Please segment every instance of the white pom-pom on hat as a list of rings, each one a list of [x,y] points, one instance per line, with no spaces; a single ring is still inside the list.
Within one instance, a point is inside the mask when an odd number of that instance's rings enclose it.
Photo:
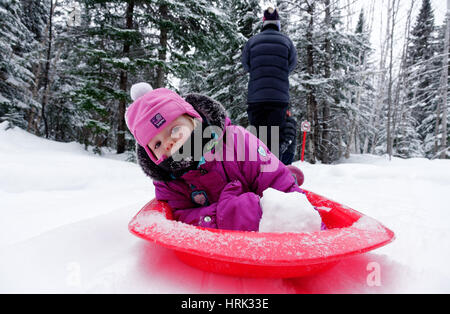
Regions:
[[[143,82],[132,85],[130,91],[130,95],[133,101],[153,90],[152,86],[149,84],[144,82]]]

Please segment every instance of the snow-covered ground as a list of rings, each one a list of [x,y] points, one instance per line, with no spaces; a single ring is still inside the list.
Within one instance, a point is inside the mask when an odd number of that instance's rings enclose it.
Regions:
[[[394,158],[390,163],[386,158],[371,155],[355,156],[337,165],[296,164],[305,172],[305,188],[340,202],[379,220],[397,234],[393,243],[364,255],[344,260],[332,269],[313,277],[292,279],[250,279],[224,276],[202,272],[185,265],[177,259],[171,251],[132,236],[127,229],[128,222],[141,207],[154,196],[153,185],[136,164],[124,161],[127,157],[107,155],[100,157],[87,152],[77,143],[57,143],[33,136],[18,128],[6,130],[5,122],[0,127],[0,293],[105,293],[360,293],[450,293],[450,268],[448,264],[450,253],[450,161],[418,159],[403,160]],[[374,264],[379,267],[380,281],[374,286],[369,279]]]

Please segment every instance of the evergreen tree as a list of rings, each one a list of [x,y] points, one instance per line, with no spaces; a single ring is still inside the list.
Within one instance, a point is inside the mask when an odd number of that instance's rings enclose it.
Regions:
[[[411,41],[410,60],[410,64],[415,64],[421,61],[425,60],[429,60],[433,55],[433,51],[432,47],[433,43],[433,34],[435,30],[434,21],[434,15],[430,0],[422,0],[422,5],[414,27],[411,32]]]
[[[224,13],[217,9],[216,1],[198,0],[170,1],[166,0],[143,1],[144,9],[141,22],[151,28],[156,39],[155,46],[157,53],[153,60],[156,64],[154,87],[162,87],[171,85],[170,77],[175,77],[179,79],[193,77],[196,72],[203,70],[201,62],[196,62],[217,49],[217,43],[229,29],[227,22],[224,18]]]
[[[226,29],[215,44],[215,49],[206,54],[201,62],[204,66],[202,71],[195,73],[196,79],[189,78],[189,82],[185,84],[183,88],[186,92],[191,91],[200,92],[210,96],[219,101],[227,108],[233,122],[243,125],[248,123],[246,110],[247,106],[247,91],[248,77],[241,65],[241,57],[242,49],[249,38],[260,31],[261,23],[258,23],[262,12],[258,0],[226,0],[220,2],[218,8],[225,13],[223,17]]]
[[[311,121],[312,129],[308,139],[307,158],[312,162],[319,160],[326,163],[330,163],[339,159],[343,153],[345,148],[355,144],[359,125],[364,121],[361,117],[361,111],[366,95],[365,91],[370,88],[369,81],[369,62],[365,62],[364,58],[369,57],[370,46],[367,33],[361,34],[346,31],[343,26],[339,7],[330,1],[323,0],[310,2],[293,3],[289,1],[284,2],[286,7],[296,18],[289,22],[286,31],[296,45],[299,53],[299,63],[291,78],[291,101],[297,121],[307,120]],[[322,16],[319,12],[326,12]],[[301,144],[301,138],[297,143]]]
[[[67,88],[65,94],[74,104],[72,108],[66,108],[74,114],[72,118],[77,129],[74,135],[78,140],[86,145],[92,145],[98,148],[103,146],[116,147],[119,152],[124,152],[124,145],[121,139],[125,134],[125,127],[123,123],[125,106],[130,100],[128,94],[129,85],[126,79],[128,73],[134,71],[141,59],[137,58],[130,59],[130,46],[134,43],[139,41],[140,35],[138,31],[130,27],[127,23],[127,10],[133,1],[89,1],[80,2],[82,10],[81,24],[67,29],[67,31],[61,39],[69,50],[64,53],[66,58],[63,62],[61,77],[71,80],[72,88]]]
[[[127,147],[132,148],[134,142],[129,133],[125,132],[124,115],[125,105],[131,102],[128,91],[132,84],[139,81],[149,82],[154,88],[163,87],[177,87],[176,80],[191,77],[203,67],[197,60],[216,50],[215,43],[227,28],[226,22],[221,20],[220,11],[216,9],[210,1],[167,1],[163,0],[127,1],[84,0],[80,2],[82,9],[82,25],[68,30],[64,38],[70,50],[67,55],[68,59],[64,61],[66,70],[64,76],[72,78],[73,86],[67,90],[67,96],[74,102],[73,117],[78,129],[76,137],[87,145],[116,147],[119,154]],[[128,140],[123,142],[123,135]]]
[[[248,39],[260,31],[262,10],[259,0],[62,0],[54,1],[4,0],[0,5],[0,121],[7,120],[36,134],[61,141],[77,141],[98,149],[104,146],[115,148],[119,153],[134,148],[134,141],[124,125],[124,110],[131,101],[128,95],[131,85],[140,81],[149,82],[154,88],[169,87],[182,93],[197,92],[211,96],[225,105],[234,123],[247,126],[246,102],[248,78],[240,62],[242,49]],[[293,40],[298,52],[298,65],[290,77],[291,111],[298,122],[308,119],[313,126],[308,138],[307,160],[331,163],[346,155],[364,152],[385,153],[388,140],[384,126],[387,120],[385,105],[391,103],[390,121],[393,154],[402,157],[426,156],[435,159],[442,137],[442,58],[444,31],[435,27],[431,2],[423,0],[422,7],[409,36],[398,75],[393,70],[389,80],[390,94],[386,94],[386,54],[380,63],[380,69],[374,72],[372,50],[364,14],[361,10],[355,32],[345,27],[338,2],[328,0],[298,1],[277,0],[283,32]],[[80,13],[75,24],[70,14],[77,5]],[[298,153],[302,143],[299,137]]]
[[[393,134],[393,143],[394,155],[402,158],[419,157],[423,157],[424,155],[422,144],[417,128],[418,123],[415,119],[412,113],[412,107],[408,100],[408,95],[410,91],[408,84],[408,58],[409,36],[411,29],[412,11],[415,3],[411,2],[411,6],[407,15],[407,21],[405,29],[405,43],[403,48],[399,73],[395,88],[396,92],[395,102],[397,107],[393,118],[395,122],[395,128]]]
[[[370,41],[370,36],[364,11],[361,10],[355,31],[355,35],[354,39],[355,43],[355,47],[354,54],[357,58],[353,68],[355,83],[352,94],[352,98],[354,103],[354,108],[353,113],[354,117],[353,124],[350,129],[350,135],[349,140],[346,145],[346,157],[348,157],[348,153],[352,152],[357,153],[364,153],[364,142],[366,138],[371,138],[376,131],[370,123],[374,104],[375,94],[373,71],[373,50]],[[355,140],[351,140],[353,135]]]
[[[423,122],[429,122],[425,126],[429,130],[433,130],[433,132],[428,132],[425,139],[424,143],[428,153],[428,157],[433,158],[437,158],[441,155],[442,147],[441,147],[443,131],[443,116],[444,112],[442,94],[442,87],[446,85],[442,81],[446,76],[447,82],[447,90],[449,85],[449,76],[443,73],[444,67],[444,63],[446,60],[444,54],[446,21],[444,20],[443,24],[436,29],[435,54],[432,64],[433,64],[433,88],[435,85],[438,89],[432,100],[432,106],[428,111],[428,121]],[[447,108],[447,131],[450,112]],[[446,155],[450,155],[450,151],[448,151]],[[449,135],[447,133],[447,144],[448,140]],[[434,112],[430,111],[434,108]]]
[[[423,151],[427,157],[432,157],[434,149],[434,144],[436,140],[435,135],[436,108],[439,98],[439,77],[440,68],[438,54],[438,46],[436,40],[436,31],[434,23],[434,15],[430,0],[423,0],[421,9],[411,33],[410,44],[408,48],[408,58],[407,62],[409,70],[408,77],[408,84],[411,91],[408,98],[409,104],[412,108],[412,117],[418,122],[417,128],[420,138],[423,143]]]
[[[39,87],[36,84],[36,72],[39,66],[39,60],[38,56],[40,35],[45,27],[44,19],[41,15],[45,10],[47,4],[33,1],[27,1],[7,0],[0,3],[0,52],[0,120],[6,120],[24,128],[28,127],[28,118],[32,110],[39,111],[41,105],[37,100],[36,93],[32,93]]]

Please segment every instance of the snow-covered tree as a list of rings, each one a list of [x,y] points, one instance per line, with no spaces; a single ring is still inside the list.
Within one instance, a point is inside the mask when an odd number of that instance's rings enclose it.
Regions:
[[[424,154],[421,140],[417,128],[418,123],[413,116],[411,103],[407,100],[410,93],[410,89],[408,85],[408,52],[412,20],[412,12],[414,8],[415,0],[411,0],[410,6],[407,15],[404,34],[405,42],[403,46],[399,73],[394,88],[395,92],[394,103],[395,110],[393,116],[393,130],[392,135],[393,139],[392,143],[393,147],[393,155],[404,158],[415,157],[423,157]]]
[[[353,146],[361,144],[356,134],[364,120],[362,116],[368,90],[370,89],[370,62],[368,62],[370,48],[367,31],[363,25],[363,19],[359,23],[360,33],[345,29],[342,20],[341,9],[338,2],[324,0],[292,2],[279,0],[291,14],[292,18],[285,30],[296,45],[299,55],[299,63],[291,78],[291,105],[298,121],[309,120],[312,126],[312,130],[308,137],[307,158],[312,162],[319,160],[326,163],[330,163],[339,159],[345,151],[360,151]]]
[[[373,50],[370,43],[370,32],[364,11],[361,10],[355,31],[355,35],[354,39],[356,43],[354,52],[357,57],[356,61],[351,69],[355,76],[355,85],[352,92],[353,107],[352,112],[352,118],[346,143],[345,157],[349,157],[349,153],[364,153],[364,142],[366,138],[370,138],[376,131],[372,126],[373,116],[372,117],[375,96],[374,77]]]
[[[133,25],[133,13],[134,1],[115,2],[111,1],[83,1],[79,3],[82,11],[80,23],[68,28],[66,32],[61,36],[61,40],[68,49],[65,53],[63,65],[60,72],[62,77],[71,79],[72,87],[66,86],[66,95],[73,103],[73,108],[71,109],[77,130],[74,136],[87,145],[115,147],[119,153],[125,150],[125,141],[126,127],[124,121],[125,106],[130,102],[128,94],[129,85],[127,80],[128,74],[133,72],[140,59],[136,58],[130,59],[131,46],[139,41],[140,35]]]
[[[409,70],[407,77],[409,90],[411,91],[408,98],[409,104],[412,108],[412,116],[418,123],[417,128],[420,138],[423,142],[423,150],[427,157],[432,157],[435,153],[435,147],[436,137],[435,132],[437,105],[439,100],[440,72],[440,58],[436,56],[443,53],[438,53],[438,45],[436,39],[436,30],[434,22],[434,15],[430,0],[423,0],[421,9],[411,32],[409,42],[407,63]]]
[[[449,143],[448,125],[450,116],[448,98],[447,96],[449,87],[449,81],[448,70],[449,66],[448,61],[448,55],[450,52],[448,41],[449,26],[445,20],[441,27],[437,27],[436,54],[434,63],[436,70],[436,81],[439,76],[439,89],[433,103],[436,110],[433,116],[434,120],[434,131],[433,136],[429,135],[430,141],[434,142],[432,158],[450,158],[450,151],[447,143]],[[443,141],[443,140],[445,135],[447,140]],[[445,124],[447,128],[443,128]]]
[[[241,57],[242,49],[249,38],[259,32],[262,25],[261,21],[262,11],[258,0],[225,0],[219,2],[218,7],[224,14],[222,16],[224,29],[226,26],[226,31],[218,35],[218,39],[215,43],[215,49],[211,50],[206,54],[202,55],[201,63],[203,67],[201,71],[195,73],[193,77],[190,77],[183,87],[185,91],[194,91],[206,94],[221,102],[227,109],[231,116],[232,121],[239,124],[244,125],[248,124],[246,111],[247,105],[246,101],[247,95],[247,91],[248,77],[241,64]]]
[[[7,120],[24,128],[28,128],[28,119],[32,111],[38,112],[42,107],[36,96],[36,92],[39,87],[36,81],[40,62],[39,55],[41,35],[45,27],[45,20],[42,15],[45,10],[48,3],[44,3],[33,1],[4,0],[0,4],[0,116],[0,120]]]

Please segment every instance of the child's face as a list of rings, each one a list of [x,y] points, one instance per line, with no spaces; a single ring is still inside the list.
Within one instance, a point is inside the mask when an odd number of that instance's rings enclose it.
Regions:
[[[170,157],[174,152],[178,151],[187,140],[191,134],[194,129],[193,119],[185,115],[182,115],[169,124],[163,128],[163,130],[150,140],[151,141],[147,144],[150,149],[159,161],[163,155]]]

